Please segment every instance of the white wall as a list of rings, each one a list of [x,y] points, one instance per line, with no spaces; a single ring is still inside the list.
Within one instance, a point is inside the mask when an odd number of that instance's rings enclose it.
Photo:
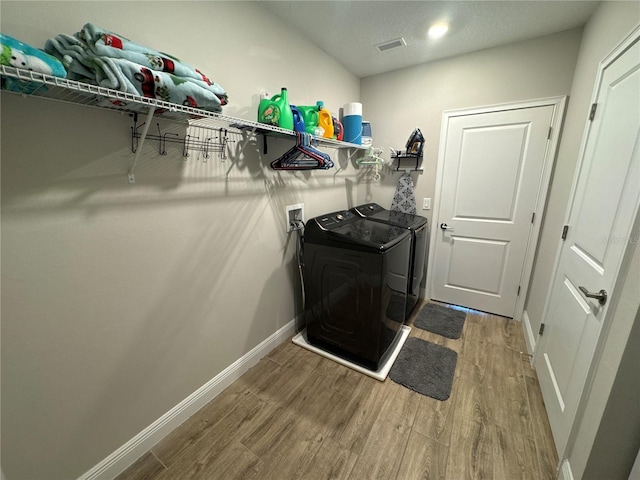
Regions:
[[[581,37],[581,28],[494,48],[363,79],[361,85],[364,118],[371,121],[375,146],[385,148],[385,158],[389,158],[388,146],[400,150],[414,127],[419,127],[425,136],[426,141],[422,166],[424,174],[412,174],[420,214],[427,216],[431,225],[431,211],[420,210],[423,197],[434,198],[437,161],[442,115],[443,111],[535,99],[569,94]],[[387,172],[379,189],[362,188],[360,201],[375,201],[386,207],[390,206],[396,183],[400,174]]]
[[[128,116],[2,93],[2,468],[8,479],[73,478],[85,472],[292,319],[300,310],[296,267],[293,263],[294,238],[285,236],[284,206],[304,202],[307,217],[339,209],[353,201],[356,171],[344,158],[333,155],[345,169],[307,173],[273,172],[267,164],[291,145],[284,141],[269,141],[269,155],[259,155],[261,143],[249,145],[224,181],[231,160],[203,162],[196,154],[185,162],[177,148],[160,158],[153,143],[145,145],[136,173],[136,186],[127,184],[126,172],[131,159]],[[193,64],[229,91],[228,114],[254,120],[260,90],[274,92],[287,85],[292,102],[306,105],[322,99],[330,110],[359,99],[359,80],[256,3],[241,2],[1,2],[1,31],[38,47],[55,34],[76,32],[88,21]]]

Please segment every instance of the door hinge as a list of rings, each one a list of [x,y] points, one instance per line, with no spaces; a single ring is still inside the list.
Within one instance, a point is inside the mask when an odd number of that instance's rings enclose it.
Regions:
[[[565,225],[563,228],[561,237],[564,241],[566,239],[569,227],[569,225]]]
[[[548,135],[547,139],[549,140],[551,137],[552,131],[552,127],[550,126],[549,128]]]
[[[531,223],[533,224],[535,219],[535,212],[532,213]]]
[[[521,286],[518,286],[517,295],[518,297],[520,294],[521,290]]]
[[[591,122],[595,118],[595,114],[597,109],[597,103],[593,103],[590,110],[589,119]]]
[[[542,335],[544,331],[545,327],[545,324],[543,323],[541,323],[539,331],[539,335]]]

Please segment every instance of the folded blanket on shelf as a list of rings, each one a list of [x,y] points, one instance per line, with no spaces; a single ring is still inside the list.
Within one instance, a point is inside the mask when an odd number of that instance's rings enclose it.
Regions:
[[[179,61],[175,57],[152,50],[137,44],[119,35],[101,29],[89,23],[73,36],[60,34],[46,42],[45,50],[63,61],[69,70],[69,78],[121,91],[206,110],[219,112],[227,102],[227,94],[221,86],[210,80],[197,69]]]
[[[65,78],[67,73],[61,62],[56,58],[30,45],[24,43],[8,35],[0,33],[0,64],[7,66],[55,76]],[[7,77],[2,79],[2,89],[24,93],[30,93],[43,86],[39,83],[35,84],[31,82],[23,81],[13,78]]]

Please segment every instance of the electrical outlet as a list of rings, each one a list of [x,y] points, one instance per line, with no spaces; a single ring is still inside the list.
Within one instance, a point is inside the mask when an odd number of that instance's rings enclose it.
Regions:
[[[431,208],[431,198],[423,198],[423,210],[430,210]]]
[[[285,212],[286,226],[286,232],[290,232],[296,230],[300,230],[304,225],[304,204],[304,203],[286,206]]]
[[[261,91],[260,95],[260,99],[267,99],[271,98],[271,94],[269,92],[265,91]]]

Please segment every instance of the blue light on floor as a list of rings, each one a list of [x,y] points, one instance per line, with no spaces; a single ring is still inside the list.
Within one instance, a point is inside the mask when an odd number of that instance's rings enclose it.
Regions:
[[[453,305],[449,304],[448,307],[452,309],[461,311],[467,313],[485,315],[487,314],[484,312],[479,311],[466,307],[459,306],[457,305]]]

